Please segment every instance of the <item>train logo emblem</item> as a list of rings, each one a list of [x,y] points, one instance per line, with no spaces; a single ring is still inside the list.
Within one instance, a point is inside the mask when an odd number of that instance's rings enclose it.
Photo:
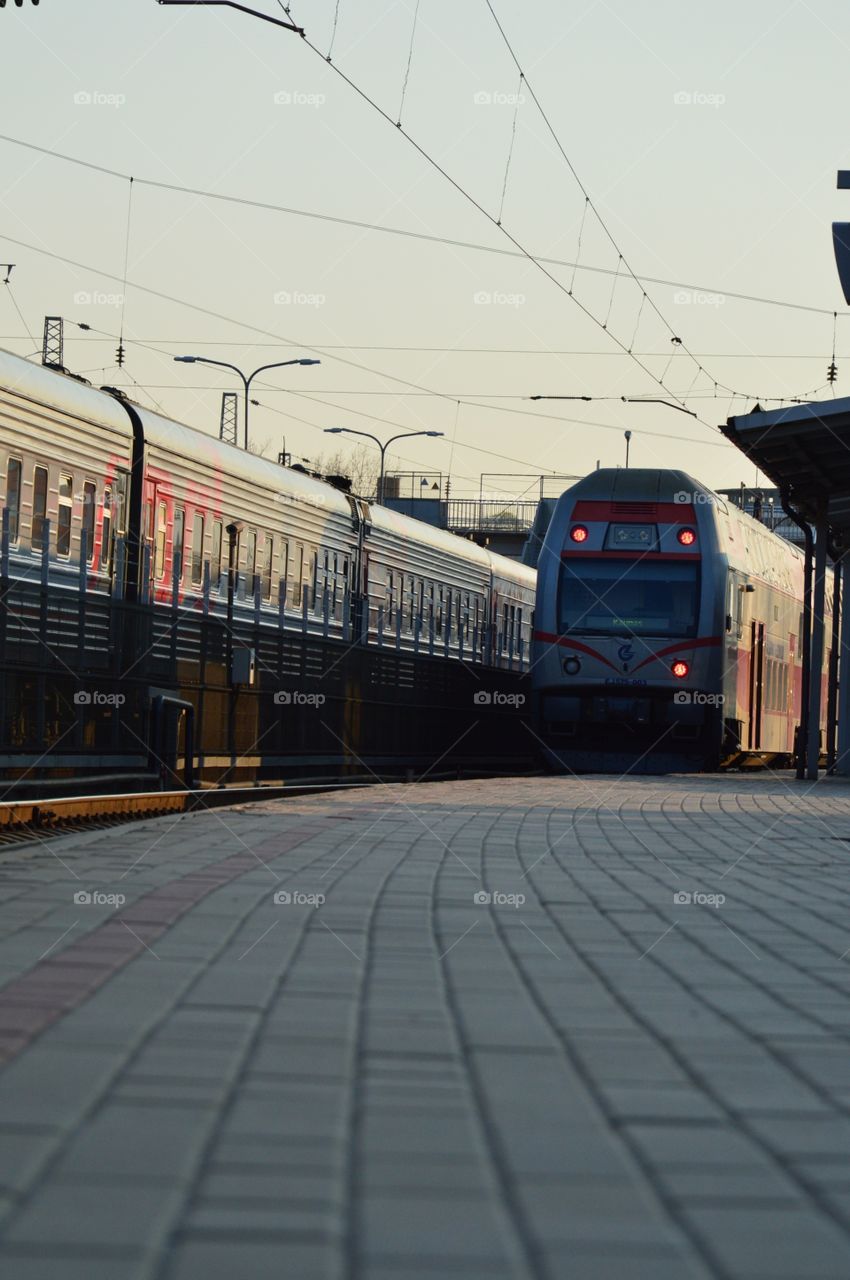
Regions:
[[[628,671],[628,664],[633,660],[634,656],[633,646],[631,642],[626,642],[619,647],[618,651],[618,655],[623,665],[623,670]]]

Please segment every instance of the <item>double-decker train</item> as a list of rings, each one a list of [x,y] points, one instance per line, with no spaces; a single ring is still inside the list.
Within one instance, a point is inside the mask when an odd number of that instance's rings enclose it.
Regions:
[[[599,469],[564,493],[556,506],[539,559],[532,671],[534,725],[550,768],[588,770],[712,768],[745,757],[790,757],[801,712],[804,558],[801,551],[678,469]],[[828,653],[819,677],[826,683]],[[827,614],[831,612],[831,591],[827,589]]]
[[[166,695],[194,705],[198,758],[228,765],[228,776],[251,777],[277,776],[299,756],[332,766],[355,751],[372,760],[437,757],[460,733],[451,708],[461,681],[519,679],[529,668],[535,581],[533,570],[464,539],[360,498],[305,473],[256,456],[142,407],[115,391],[0,351],[0,577],[20,594],[29,584],[37,589],[11,617],[8,596],[0,639],[0,661],[13,662],[1,711],[4,737],[23,754],[3,756],[5,766],[26,765],[61,736],[69,766],[92,750],[99,731],[73,723],[74,676],[110,671],[124,693],[136,681],[134,736],[142,739],[149,700]],[[97,656],[84,629],[72,636],[77,604],[89,627],[97,599],[148,612],[151,637],[124,660],[109,661],[130,632],[104,612]],[[298,728],[298,707],[275,719],[267,704],[295,683],[328,692],[327,731],[323,745],[314,726]],[[250,715],[224,696],[248,694],[255,677],[250,662],[226,672],[227,650],[257,656],[255,693],[264,695]],[[197,622],[191,645],[185,639],[188,620]],[[15,638],[20,658],[10,658],[9,635]],[[219,626],[219,639],[211,643],[209,623]]]

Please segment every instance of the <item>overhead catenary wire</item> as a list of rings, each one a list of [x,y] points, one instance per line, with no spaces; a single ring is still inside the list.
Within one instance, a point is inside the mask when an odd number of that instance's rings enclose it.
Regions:
[[[133,185],[133,179],[131,175],[129,183],[125,243],[123,274],[119,341],[116,356],[116,363],[120,369],[124,366],[125,353],[124,342],[124,328],[126,309],[127,279],[129,264],[129,259],[132,219]]]
[[[385,351],[397,353],[427,353],[468,355],[472,354],[493,355],[525,355],[539,357],[570,356],[588,358],[622,359],[625,353],[618,351],[599,351],[575,349],[543,348],[472,347],[458,346],[447,347],[345,343],[322,343],[323,350],[368,351]],[[205,337],[160,337],[135,338],[135,342],[158,343],[177,346],[194,345],[264,348],[306,345],[282,340],[265,342],[216,339]],[[780,352],[758,353],[748,352],[713,352],[699,353],[703,359],[796,360],[822,361],[822,353],[784,353]],[[92,329],[93,337],[67,335],[65,340],[84,343],[101,341],[97,334],[101,332],[88,325],[79,325],[82,330]],[[646,358],[665,359],[664,352],[647,350],[637,353]],[[0,335],[0,341],[19,339],[19,334]],[[837,361],[850,358],[836,356]]]
[[[328,51],[326,58],[327,62],[331,64],[336,37],[339,19],[340,5],[341,0],[336,0],[331,34]],[[286,13],[290,12],[287,8]]]
[[[578,307],[584,315],[606,333],[665,394],[676,399],[681,398],[668,387],[610,330],[605,330],[593,311],[565,286],[562,281],[511,232],[490,213],[481,202],[409,133],[401,125],[395,124],[397,131],[427,163],[431,165],[459,194],[507,238],[535,268]],[[331,70],[345,82],[354,92],[389,124],[394,123],[385,109],[364,89],[336,64],[331,64]],[[758,395],[733,389],[715,380],[722,389],[743,398],[757,400]],[[321,56],[320,51],[305,34],[302,41],[316,56]],[[652,301],[648,299],[667,329],[673,334],[672,328]],[[697,421],[714,433],[720,429],[697,416]],[[572,166],[553,130],[553,135],[568,164]],[[644,287],[627,263],[626,265],[635,282]],[[528,85],[535,103],[544,115],[535,94]],[[683,343],[683,349],[690,355],[688,348]],[[517,68],[522,69],[514,55]],[[696,364],[700,363],[692,356]]]
[[[455,404],[479,409],[484,408],[491,412],[501,412],[535,418],[560,424],[583,426],[601,430],[621,432],[622,424],[597,422],[558,415],[544,414],[517,409],[506,406],[488,405],[483,406],[460,398]],[[311,401],[338,412],[343,412],[375,422],[375,415],[346,406],[341,406],[320,398],[317,394],[300,391],[293,388],[285,388],[287,394]],[[507,462],[528,466],[528,458],[521,459],[479,446],[457,441],[455,447],[484,454]],[[642,430],[641,434],[649,437],[680,441],[681,437],[670,433]],[[722,448],[727,447],[727,442],[720,440],[691,441],[691,443],[705,447]],[[379,422],[384,425],[406,429],[410,426],[392,419],[380,418]],[[419,391],[411,394],[433,395],[443,399],[455,399],[446,392]],[[266,392],[281,392],[285,390],[271,384],[257,383]],[[170,353],[160,351],[148,344],[135,339],[135,345],[145,346],[159,354],[170,357]],[[366,395],[372,394],[398,397],[398,392],[362,392]],[[315,424],[290,414],[293,419],[320,430]],[[100,330],[105,339],[115,336]],[[154,389],[172,389],[170,384],[163,384],[162,388]],[[208,388],[191,387],[184,390],[196,390]],[[283,412],[270,406],[266,406],[274,412]],[[348,392],[339,392],[335,394],[352,394]],[[551,474],[561,474],[557,470]],[[458,419],[456,413],[456,427]]]
[[[497,222],[501,227],[507,193],[511,166],[516,140],[519,108],[522,98],[523,75],[520,71],[517,92],[515,96],[514,110],[505,170],[504,174]]]
[[[31,343],[35,345],[35,338],[28,325],[15,296],[11,283],[11,266],[3,282],[5,286],[12,305]]]
[[[260,201],[224,193],[136,176],[133,181],[135,185],[291,216],[304,218],[387,235],[420,240],[425,242],[517,259],[526,257],[527,253],[497,245],[487,245],[401,228]],[[835,314],[832,309],[713,287],[692,282],[640,275],[639,282],[673,288],[680,288],[735,300],[831,317]],[[114,178],[129,181],[130,174],[0,133],[0,141]],[[534,254],[538,262],[571,270],[610,276],[617,274],[616,269]],[[839,319],[849,318],[842,314]]]
[[[592,211],[599,224],[618,256],[617,277],[622,266],[641,290],[644,298],[683,351],[699,366],[699,361],[682,341],[654,301],[646,292],[643,281],[638,277],[623,254],[617,241],[590,195],[561,141],[560,137],[529,79],[525,76],[525,82],[531,97],[553,141],[585,199],[582,217],[584,221],[588,208]],[[518,71],[522,74],[523,70],[517,54],[495,10],[492,0],[483,0],[501,36],[510,57]],[[665,374],[655,379],[666,392],[679,399],[663,382]],[[601,327],[607,330],[607,323]]]
[[[321,355],[325,353],[325,348],[278,335],[244,320],[240,320],[134,281],[127,282],[139,292],[185,307],[198,313],[277,340]],[[56,253],[43,247],[0,234],[1,239],[51,259],[114,281],[120,279],[113,273]],[[501,406],[488,406],[488,412],[505,412],[543,420],[593,426],[601,429],[622,430],[621,424],[601,424]],[[337,355],[331,355],[330,359],[352,368],[371,373],[412,389],[431,393],[433,389]],[[731,449],[735,447],[723,439],[715,441],[690,440],[689,443]],[[645,435],[654,435],[682,442],[683,437],[666,433],[641,432]],[[455,398],[444,393],[436,393],[449,401]],[[343,411],[358,414],[356,410],[346,409]],[[340,411],[341,406],[333,405],[334,410]],[[457,447],[474,448],[459,443]],[[528,465],[528,459],[524,459],[524,465]]]
[[[397,127],[401,127],[403,114],[411,71],[417,30],[419,13],[421,0],[416,0],[415,5],[408,53],[401,94],[398,116]]]

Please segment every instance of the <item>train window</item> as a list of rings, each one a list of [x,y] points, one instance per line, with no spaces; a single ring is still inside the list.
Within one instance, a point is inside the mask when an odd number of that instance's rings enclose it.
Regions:
[[[83,490],[82,531],[85,536],[87,562],[91,563],[94,555],[94,544],[97,491],[95,482],[85,480]]]
[[[35,465],[33,475],[33,496],[31,542],[33,550],[42,550],[44,523],[46,518],[47,504],[48,470],[44,467]]]
[[[256,588],[257,553],[257,532],[252,529],[248,531],[246,543],[246,591],[253,596]]]
[[[211,587],[215,590],[219,589],[221,573],[223,537],[223,525],[221,521],[216,521],[213,526],[212,549],[210,573],[211,577]]]
[[[310,552],[309,563],[309,576],[308,580],[311,585],[312,593],[312,607],[315,612],[317,607],[318,587],[318,554],[315,550]]]
[[[182,581],[183,572],[185,518],[184,510],[175,508],[172,556],[172,573],[177,581]]]
[[[699,582],[696,562],[653,562],[643,559],[628,563],[624,570],[623,563],[590,557],[562,561],[558,606],[558,625],[560,633],[667,636],[682,638],[696,635],[699,603]]]
[[[194,585],[201,585],[203,578],[203,559],[205,523],[203,513],[196,512],[193,521],[191,558],[191,579]]]
[[[393,615],[394,593],[394,574],[392,569],[388,569],[387,572],[385,591],[384,623],[388,626],[392,625]]]
[[[265,538],[264,553],[263,576],[262,590],[264,600],[271,600],[274,554],[274,536],[268,533]]]
[[[66,557],[70,556],[73,494],[73,478],[65,472],[59,475],[56,544],[56,552],[58,556]]]
[[[20,459],[10,458],[7,465],[5,505],[9,513],[9,538],[12,543],[17,543],[19,534],[22,465]]]
[[[114,486],[105,486],[105,500],[109,496],[109,505],[111,509],[115,532],[123,535],[127,533],[126,520],[126,494],[127,476],[119,472],[115,479]]]
[[[284,540],[281,545],[278,578],[283,580],[284,584],[282,600],[285,603],[288,580],[289,568],[289,546],[288,541]]]
[[[317,583],[317,607],[324,612],[326,596],[328,599],[328,605],[330,609],[331,595],[330,567],[331,561],[330,553],[326,550],[322,554],[321,564],[317,571],[318,578]]]

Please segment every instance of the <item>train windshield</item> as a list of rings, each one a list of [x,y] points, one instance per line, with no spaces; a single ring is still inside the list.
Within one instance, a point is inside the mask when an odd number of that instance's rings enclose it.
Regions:
[[[696,635],[698,618],[698,566],[696,562],[653,561],[646,558],[636,560],[579,558],[562,560],[559,596],[559,633],[566,633],[687,637]]]

